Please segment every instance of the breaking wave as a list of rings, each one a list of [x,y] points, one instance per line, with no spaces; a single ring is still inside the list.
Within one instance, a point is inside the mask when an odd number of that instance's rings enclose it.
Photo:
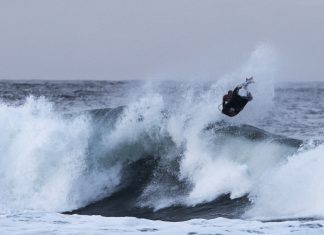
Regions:
[[[310,153],[319,153],[321,147],[303,152],[299,152],[302,141],[271,134],[261,129],[247,125],[238,125],[222,121],[209,123],[199,129],[191,128],[193,119],[174,116],[166,111],[161,97],[156,96],[149,99],[140,99],[134,106],[109,109],[99,109],[70,114],[61,114],[54,111],[52,104],[43,99],[28,98],[24,105],[15,107],[2,104],[0,108],[1,134],[0,162],[1,170],[0,184],[1,190],[1,207],[8,209],[36,209],[54,211],[67,211],[93,205],[79,212],[84,214],[91,210],[96,214],[118,213],[124,214],[131,210],[138,212],[142,208],[143,215],[148,212],[145,208],[154,212],[172,207],[189,208],[208,205],[214,207],[216,212],[224,216],[230,214],[235,217],[249,210],[250,204],[246,199],[241,202],[244,209],[236,213],[241,204],[236,201],[246,197],[255,205],[248,213],[266,215],[259,208],[271,210],[271,205],[282,202],[278,190],[289,189],[288,185],[293,184],[290,180],[297,179],[306,185],[312,178],[299,168],[298,158],[310,163],[320,161],[319,156]],[[224,210],[223,215],[216,207],[226,201],[229,210]],[[122,206],[114,211],[111,207],[117,200],[119,205],[128,205],[122,212]],[[106,205],[99,210],[93,211],[97,201]],[[296,192],[295,200],[299,203],[301,194]],[[287,177],[293,173],[298,175],[292,178]],[[278,192],[273,199],[272,192]],[[318,168],[312,167],[312,173]],[[293,193],[290,189],[290,199]],[[312,154],[311,158],[305,156]]]
[[[72,211],[83,214],[99,214],[111,216],[124,216],[128,215],[169,220],[180,220],[192,218],[236,217],[265,218],[324,216],[324,208],[318,206],[324,195],[324,189],[316,182],[322,175],[321,169],[323,148],[321,144],[306,149],[302,141],[273,134],[259,128],[242,123],[251,123],[272,108],[273,89],[272,76],[268,69],[268,63],[260,64],[267,50],[261,47],[251,57],[251,61],[237,73],[244,76],[254,74],[265,78],[252,88],[255,99],[238,118],[229,119],[218,113],[216,100],[221,100],[223,92],[219,87],[229,87],[237,83],[235,74],[230,75],[204,90],[197,91],[187,86],[176,97],[164,96],[150,86],[128,105],[112,108],[96,109],[74,113],[64,113],[57,111],[52,103],[43,98],[28,97],[23,104],[16,105],[0,103],[0,206],[2,210],[28,209],[63,212]]]

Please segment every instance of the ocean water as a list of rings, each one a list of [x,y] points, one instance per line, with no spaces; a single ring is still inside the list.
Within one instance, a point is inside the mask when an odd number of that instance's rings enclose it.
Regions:
[[[324,153],[324,108],[323,99],[324,83],[317,82],[289,83],[276,82],[269,78],[255,77],[256,83],[249,86],[254,98],[237,117],[231,118],[222,115],[219,109],[224,92],[245,80],[234,76],[214,81],[196,82],[190,81],[0,81],[0,234],[242,234],[324,234],[324,186],[321,181],[323,177]]]

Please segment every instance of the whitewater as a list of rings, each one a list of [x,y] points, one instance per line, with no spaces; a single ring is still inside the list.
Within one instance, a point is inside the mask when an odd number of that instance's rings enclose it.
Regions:
[[[277,60],[273,50],[260,45],[240,68],[220,78],[210,81],[24,81],[0,81],[0,234],[139,234],[143,233],[164,234],[324,234],[324,187],[321,183],[324,162],[323,127],[324,114],[323,99],[324,83],[315,82],[295,83],[283,83],[275,80]],[[237,117],[231,118],[222,115],[218,108],[225,92],[241,83],[252,74],[257,82],[249,87],[254,98]]]

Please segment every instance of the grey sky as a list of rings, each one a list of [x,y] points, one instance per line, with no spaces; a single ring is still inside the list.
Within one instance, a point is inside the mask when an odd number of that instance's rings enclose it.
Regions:
[[[118,0],[114,1],[102,0],[0,0],[0,79],[108,79],[112,80],[127,79],[213,79],[230,72],[245,62],[258,43],[266,43],[275,48],[279,61],[278,80],[324,80],[324,1],[318,0],[194,0]]]

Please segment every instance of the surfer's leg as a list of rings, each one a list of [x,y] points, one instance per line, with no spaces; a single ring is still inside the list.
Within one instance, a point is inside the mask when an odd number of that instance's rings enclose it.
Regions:
[[[248,86],[248,85],[252,84],[253,82],[254,84],[253,77],[249,77],[251,78],[246,78],[246,81],[241,85],[246,91]]]

